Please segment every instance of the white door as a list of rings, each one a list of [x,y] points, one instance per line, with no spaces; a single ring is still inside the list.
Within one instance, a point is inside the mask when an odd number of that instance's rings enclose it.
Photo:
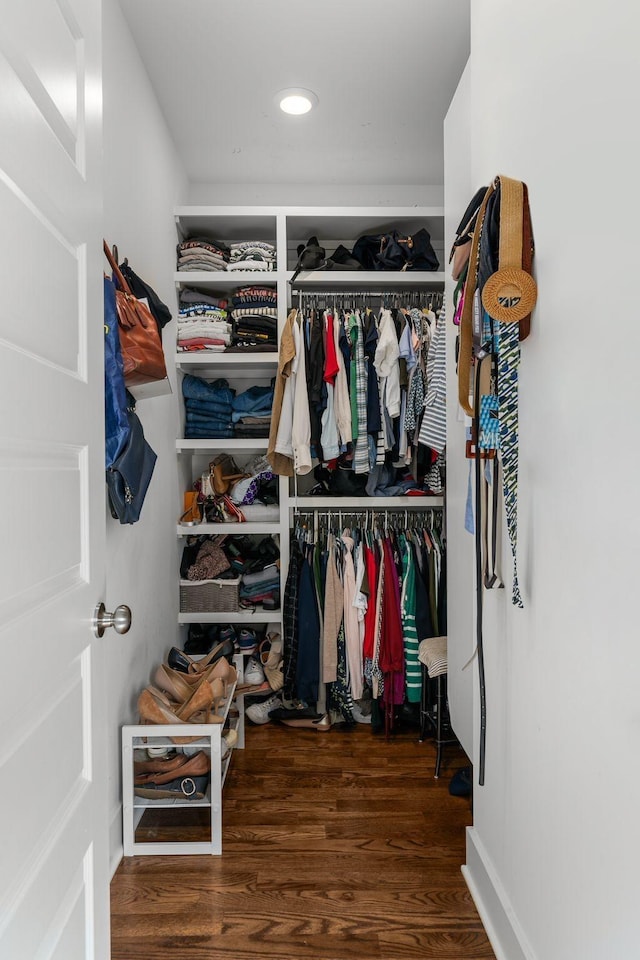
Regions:
[[[101,0],[18,0],[3,4],[0,31],[0,522],[2,533],[0,548],[0,957],[10,960],[107,960],[109,953],[107,826],[104,759],[105,717],[102,653],[112,631],[97,641],[91,631],[91,615],[104,590],[103,342],[101,220]]]

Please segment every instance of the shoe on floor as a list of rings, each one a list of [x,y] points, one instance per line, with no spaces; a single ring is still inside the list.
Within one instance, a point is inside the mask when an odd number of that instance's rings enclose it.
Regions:
[[[246,707],[245,714],[254,724],[267,724],[270,720],[269,713],[274,710],[281,707],[281,699],[275,695],[261,702],[254,703]]]
[[[249,685],[261,685],[265,680],[265,675],[262,667],[259,662],[255,657],[251,656],[248,660],[244,672],[244,682]]]
[[[332,724],[329,714],[325,714],[318,719],[304,718],[292,718],[279,720],[282,724],[295,728],[314,729],[322,732],[326,732],[330,730]]]

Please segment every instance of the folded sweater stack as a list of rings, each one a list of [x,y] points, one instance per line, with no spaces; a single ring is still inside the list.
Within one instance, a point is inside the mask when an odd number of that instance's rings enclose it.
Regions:
[[[252,350],[270,347],[274,352],[277,346],[277,294],[274,289],[258,286],[249,286],[238,289],[232,299],[233,341],[235,347]]]
[[[195,290],[185,289],[180,292],[177,332],[177,348],[179,352],[193,352],[203,350],[214,353],[223,352],[231,343],[231,325],[228,321],[227,300],[221,300]]]
[[[205,238],[192,237],[177,245],[177,271],[226,271],[230,256],[229,248],[222,242]]]
[[[230,244],[230,262],[228,266],[228,270],[244,270],[270,272],[276,269],[276,250],[274,244],[264,241],[245,241]]]

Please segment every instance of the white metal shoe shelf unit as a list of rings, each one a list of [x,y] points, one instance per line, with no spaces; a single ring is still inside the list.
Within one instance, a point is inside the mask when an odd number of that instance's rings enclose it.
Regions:
[[[147,855],[222,854],[222,792],[233,751],[244,747],[244,716],[241,708],[237,717],[230,719],[235,689],[230,689],[219,710],[223,723],[208,724],[126,725],[122,727],[123,834],[124,856]],[[176,798],[152,799],[136,796],[134,784],[134,762],[136,758],[146,759],[146,747],[160,748],[193,754],[201,750],[208,754],[211,768],[209,785],[203,799]],[[136,838],[144,816],[148,814],[155,819],[149,834],[163,833],[163,812],[177,809],[192,812],[199,809],[208,811],[209,840],[146,840]],[[237,744],[222,757],[222,736],[228,725],[238,733]],[[186,737],[195,739],[187,745],[175,744],[171,738]],[[185,823],[176,829],[173,819],[168,832],[181,832],[185,838]],[[242,679],[242,658],[236,658],[239,670],[238,679]]]

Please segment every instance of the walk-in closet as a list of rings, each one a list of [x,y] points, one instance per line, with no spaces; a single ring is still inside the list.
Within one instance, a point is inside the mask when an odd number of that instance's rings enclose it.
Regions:
[[[0,956],[20,960],[336,960],[604,960],[636,957],[637,694],[635,382],[638,333],[630,298],[639,255],[632,205],[637,140],[637,16],[630,4],[520,4],[489,0],[328,0],[317,6],[285,0],[23,0],[4,9],[0,41],[0,487],[5,507],[0,570],[0,651],[4,672],[0,759],[3,789]]]

